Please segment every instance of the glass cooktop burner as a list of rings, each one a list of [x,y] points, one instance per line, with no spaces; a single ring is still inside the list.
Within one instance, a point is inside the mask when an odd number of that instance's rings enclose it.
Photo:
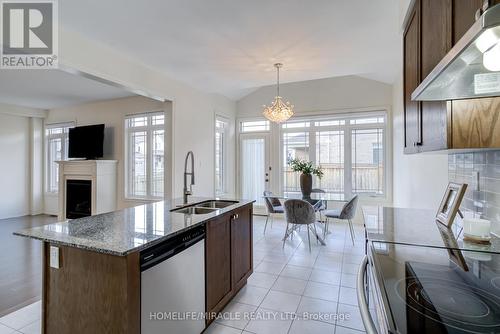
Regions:
[[[406,304],[406,314],[408,323],[409,333],[417,333],[423,329],[448,333],[495,333],[500,327],[500,297],[476,285],[465,281],[454,269],[443,267],[439,275],[436,275],[438,267],[416,263],[406,262],[406,278],[399,280],[395,286],[396,295]]]
[[[412,277],[402,280],[400,280],[396,286],[396,293],[406,304],[408,309],[412,312],[417,313],[417,318],[422,316],[436,322],[454,328],[465,330],[464,326],[474,327],[482,332],[500,326],[500,301],[498,297],[482,289],[464,284],[460,284],[451,280],[447,280],[431,277]],[[476,330],[470,329],[469,332],[476,332]],[[404,291],[405,295],[401,295],[401,291]]]

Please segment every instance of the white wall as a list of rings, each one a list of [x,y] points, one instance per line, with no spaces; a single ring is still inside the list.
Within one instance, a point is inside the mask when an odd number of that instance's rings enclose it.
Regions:
[[[404,141],[403,124],[403,74],[401,70],[394,85],[393,95],[393,188],[394,206],[403,207],[437,209],[448,181],[448,156],[444,153],[431,153],[411,155],[404,155],[403,150]],[[410,0],[405,0],[401,2],[400,21],[402,27],[403,22]],[[402,69],[403,49],[401,45],[400,63],[394,65]],[[401,36],[400,40],[402,43],[402,29],[400,29]]]
[[[30,213],[33,215],[44,213],[44,139],[43,118],[37,117],[31,117],[30,120],[30,184]]]
[[[189,150],[193,150],[196,161],[196,184],[193,189],[194,195],[203,196],[214,196],[214,113],[226,114],[230,119],[235,119],[236,103],[220,95],[201,92],[185,84],[172,79],[163,73],[153,69],[135,60],[128,59],[124,54],[111,49],[107,46],[89,40],[78,34],[60,29],[60,66],[67,69],[80,71],[124,86],[133,90],[145,91],[154,96],[162,97],[172,102],[173,116],[173,183],[174,197],[182,196],[184,160],[185,155]]]
[[[215,152],[215,113],[224,116],[230,120],[230,135],[228,139],[228,188],[229,196],[234,195],[235,153],[234,140],[235,108],[235,103],[221,97],[214,96],[210,99],[200,96],[194,96],[188,101],[174,102],[174,141],[173,145],[174,151],[174,197],[181,197],[183,189],[183,176],[185,157],[188,151],[192,150],[195,158],[195,184],[193,188],[194,195],[203,196],[215,196]]]
[[[303,113],[319,111],[345,111],[351,109],[360,109],[374,107],[386,107],[392,105],[392,90],[390,85],[376,81],[355,76],[339,77],[299,82],[284,84],[280,85],[280,93],[286,100],[291,102],[295,106],[294,110],[298,113]],[[273,85],[260,88],[237,102],[237,111],[238,117],[261,116],[263,104],[269,105],[276,94],[276,86]]]
[[[10,105],[0,104],[0,183],[1,187],[0,196],[0,219],[25,215],[32,213],[37,214],[43,205],[39,186],[41,182],[40,177],[40,173],[31,174],[33,161],[32,157],[39,155],[41,149],[39,137],[31,135],[31,127],[36,128],[36,125],[40,123],[39,117],[44,116],[44,112],[39,110],[14,106]]]

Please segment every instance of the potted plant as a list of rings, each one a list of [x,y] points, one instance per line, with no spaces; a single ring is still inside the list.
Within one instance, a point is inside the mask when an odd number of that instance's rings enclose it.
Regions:
[[[311,161],[302,160],[297,158],[288,160],[288,164],[292,170],[292,171],[297,172],[301,172],[300,179],[300,183],[301,191],[304,197],[310,197],[312,190],[312,175],[316,175],[317,177],[321,179],[323,175],[323,171],[321,166],[315,167]]]

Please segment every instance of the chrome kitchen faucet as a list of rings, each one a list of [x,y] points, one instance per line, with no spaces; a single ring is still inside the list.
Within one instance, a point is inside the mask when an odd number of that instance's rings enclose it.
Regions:
[[[189,151],[186,156],[185,160],[184,177],[183,200],[184,204],[187,204],[189,194],[190,195],[192,195],[192,187],[195,183],[194,164],[194,155],[192,151]],[[191,172],[188,172],[187,169],[188,164],[188,160],[191,155]],[[188,190],[187,183],[187,175],[191,176],[191,181]]]

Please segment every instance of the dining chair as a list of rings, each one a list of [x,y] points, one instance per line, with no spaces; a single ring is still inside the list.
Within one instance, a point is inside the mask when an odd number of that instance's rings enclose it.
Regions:
[[[276,197],[272,197],[273,193],[269,191],[264,191],[263,193],[266,206],[268,214],[267,216],[264,230],[264,234],[265,234],[267,227],[268,222],[271,217],[271,229],[273,224],[274,219],[273,215],[276,214],[280,214],[284,213],[284,210],[280,200]]]
[[[352,220],[355,216],[357,207],[358,199],[358,195],[354,195],[342,208],[343,209],[326,210],[323,212],[326,218],[326,221],[324,231],[324,237],[328,231],[329,219],[334,219],[347,220],[349,225],[352,243],[354,244],[355,235]]]
[[[285,246],[285,242],[287,238],[293,234],[295,227],[299,227],[305,225],[307,226],[309,249],[311,252],[310,232],[313,232],[316,239],[318,241],[315,223],[316,219],[316,213],[313,205],[306,201],[298,199],[289,199],[284,202],[284,206],[285,216],[287,224],[286,226],[285,235],[283,239],[283,247]]]

